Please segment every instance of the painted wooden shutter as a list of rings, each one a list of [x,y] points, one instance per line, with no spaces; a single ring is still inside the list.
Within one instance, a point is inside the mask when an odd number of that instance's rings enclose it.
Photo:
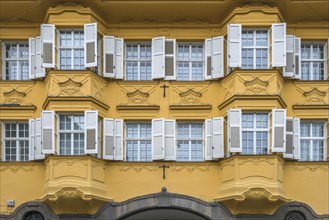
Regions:
[[[286,38],[286,65],[283,69],[283,76],[286,77],[292,77],[294,76],[295,68],[295,54],[294,52],[295,48],[294,43],[295,45],[295,39],[293,35],[287,35]]]
[[[165,76],[165,37],[158,37],[152,39],[152,79],[164,78]]]
[[[294,118],[294,149],[293,153],[294,155],[294,159],[299,160],[300,158],[300,119],[298,118]]]
[[[294,119],[291,117],[286,117],[286,149],[283,155],[283,157],[292,159],[294,156],[294,123]]]
[[[40,160],[45,159],[45,154],[42,153],[42,140],[41,136],[42,136],[41,118],[37,118],[35,121],[35,149],[34,153],[35,157],[35,160]]]
[[[90,24],[85,24],[84,27],[84,63],[85,67],[97,67],[97,23],[92,23]]]
[[[124,69],[123,61],[123,57],[124,39],[122,38],[115,38],[115,52],[114,73],[114,77],[117,79],[123,79],[123,71],[124,73],[123,67]]]
[[[223,36],[221,36],[213,38],[212,43],[212,77],[213,79],[220,78],[224,77],[224,70],[223,63],[224,65],[223,54],[223,50],[224,40]]]
[[[103,76],[105,77],[114,78],[115,59],[115,38],[112,36],[104,36],[103,39]]]
[[[36,39],[34,38],[29,38],[29,79],[35,79],[36,75],[35,76],[36,70]]]
[[[214,159],[223,158],[224,156],[224,142],[223,131],[224,121],[223,117],[215,117],[217,118],[213,118],[212,124],[212,133],[213,147],[212,145],[213,151],[213,157]]]
[[[123,120],[121,119],[115,119],[115,125],[114,129],[115,129],[114,135],[115,133],[115,137],[114,144],[115,142],[114,153],[115,153],[114,160],[123,160]]]
[[[45,77],[45,68],[42,67],[42,61],[41,38],[39,35],[37,38],[36,36],[36,45],[35,49],[36,55],[36,60],[35,67],[36,65],[35,72],[35,76],[36,78],[40,78]]]
[[[208,38],[210,39],[205,39],[205,61],[204,59],[205,67],[205,72],[204,70],[205,76],[203,77],[207,80],[213,79],[212,78],[212,52],[213,48],[212,43],[212,38]]]
[[[211,119],[206,119],[205,122],[205,155],[205,160],[212,160],[213,158],[213,151],[212,147],[213,145],[212,141],[213,133],[213,120]]]
[[[164,135],[165,129],[165,119],[163,118],[159,118],[157,119],[152,119],[152,154],[153,160],[163,160],[164,158],[164,153],[165,137],[165,133]]]
[[[85,139],[84,137],[85,145],[85,154],[97,154],[98,152],[98,147],[97,149],[98,143],[97,145],[98,129],[98,111],[96,110],[91,110],[89,111],[85,111]]]
[[[229,24],[227,34],[228,32],[228,66],[232,68],[235,67],[241,67],[242,62],[241,61],[241,42],[242,32],[242,28],[241,24]]]
[[[29,119],[29,160],[31,161],[35,159],[35,119]]]
[[[286,66],[286,23],[279,23],[275,24],[272,24],[272,67],[282,67]]]
[[[114,156],[115,140],[115,133],[114,135],[115,129],[115,119],[108,118],[104,118],[103,121],[103,137],[104,135],[103,142],[103,159],[110,160],[114,160]]]
[[[55,134],[54,130],[55,124],[55,118],[54,111],[42,111],[41,115],[41,124],[42,132],[41,136],[42,142],[42,153],[45,154],[55,154]]]
[[[176,80],[176,40],[174,39],[165,39],[165,80]]]
[[[41,49],[42,47],[42,67],[47,68],[55,68],[55,25],[51,24],[42,24],[41,27],[41,40],[42,44]]]
[[[300,58],[301,54],[300,50],[301,52],[301,39],[296,37],[295,38],[294,47],[295,63],[295,67],[294,78],[296,79],[300,79],[301,77],[301,60]]]
[[[272,112],[272,152],[279,152],[284,153],[286,149],[286,109],[273,109]]]
[[[176,160],[176,121],[174,120],[170,120],[166,119],[165,122],[165,155],[164,159],[167,160]]]
[[[242,141],[241,122],[241,118],[242,116],[241,109],[229,109],[228,114],[228,140],[229,152],[242,152]]]

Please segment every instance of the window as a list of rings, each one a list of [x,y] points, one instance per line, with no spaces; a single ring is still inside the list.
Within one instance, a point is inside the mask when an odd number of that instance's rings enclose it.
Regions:
[[[301,138],[300,136],[301,157],[300,157],[302,161],[320,161],[325,160],[325,133],[326,135],[325,127],[325,123],[323,122],[309,122],[303,121],[305,122],[301,122],[300,126]]]
[[[326,64],[325,55],[325,45],[324,43],[320,43],[302,42],[301,49],[301,79],[304,80],[324,80],[325,78],[325,68]]]
[[[192,123],[177,123],[177,129],[178,133],[177,138],[177,161],[203,161],[203,123],[198,123],[194,122]]]
[[[127,43],[126,46],[126,80],[151,80],[152,78],[152,69],[151,71],[152,65],[152,61],[151,44],[145,43]]]
[[[126,151],[127,161],[151,161],[152,159],[151,128],[151,123],[144,122],[146,123],[126,123]]]
[[[268,113],[242,113],[242,154],[267,154],[268,150],[269,142],[269,118]]]
[[[84,64],[84,31],[82,30],[63,30],[59,31],[59,62],[60,69],[65,70],[76,69],[74,70],[85,69]]]
[[[268,30],[243,30],[242,33],[242,69],[268,69],[269,67],[269,43]]]
[[[28,161],[29,157],[29,124],[24,122],[11,122],[9,123],[4,123],[3,126],[3,141],[4,157],[3,157],[5,161]]]
[[[16,43],[5,43],[4,46],[4,53],[3,58],[4,56],[3,71],[3,79],[6,80],[28,80],[29,78],[29,52],[28,43],[26,42],[20,42]]]
[[[59,115],[59,149],[60,155],[83,155],[84,153],[84,132],[85,120],[83,115]]]

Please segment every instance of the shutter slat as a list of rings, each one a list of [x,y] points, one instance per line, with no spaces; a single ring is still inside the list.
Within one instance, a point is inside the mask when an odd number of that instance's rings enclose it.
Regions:
[[[212,38],[208,38],[210,39],[205,39],[205,61],[204,59],[205,67],[205,72],[204,70],[205,76],[203,77],[207,80],[213,79],[212,78],[212,52],[213,48],[212,43]]]
[[[287,35],[286,38],[286,65],[283,69],[283,76],[286,77],[292,77],[294,76],[295,68],[295,54],[294,52],[295,48],[294,43],[295,45],[295,39],[293,35]]]
[[[291,117],[286,117],[286,149],[284,154],[283,155],[284,158],[288,158],[292,159],[294,156],[294,144],[295,146],[294,139],[294,119]]]
[[[282,67],[286,66],[286,23],[280,23],[276,24],[272,24],[272,67]]]
[[[284,153],[286,150],[286,109],[273,109],[272,112],[272,152],[279,152]]]
[[[176,80],[176,40],[174,39],[165,39],[165,80]]]
[[[41,43],[42,53],[42,67],[45,68],[55,68],[55,25],[51,24],[42,24],[41,27],[41,39],[42,45]]]
[[[298,118],[294,118],[294,147],[293,151],[294,159],[299,160],[300,158],[300,119]]]
[[[103,159],[110,160],[114,160],[115,134],[114,136],[115,128],[115,120],[110,118],[104,118],[103,121],[103,137],[104,135],[103,142]]]
[[[35,156],[35,160],[41,160],[45,159],[45,154],[42,153],[42,138],[41,140],[42,133],[41,122],[41,118],[37,118],[35,121],[35,150],[34,154]]]
[[[124,73],[123,66],[124,68],[123,61],[123,57],[124,39],[122,38],[115,38],[115,52],[114,73],[114,77],[117,79],[123,79],[123,71]]]
[[[223,50],[224,40],[223,36],[221,36],[213,38],[212,43],[212,58],[211,56],[212,62],[212,77],[213,79],[220,78],[224,77],[224,70],[223,63],[224,65],[223,54]]]
[[[215,117],[217,118],[213,118],[212,123],[212,138],[213,142],[212,146],[213,150],[213,157],[214,159],[223,158],[224,156],[224,142],[223,131],[224,121],[223,117]]]
[[[36,36],[35,50],[36,54],[35,71],[35,76],[36,78],[40,78],[45,77],[45,68],[42,67],[42,59],[41,38],[39,35],[37,38]]]
[[[174,120],[170,120],[166,119],[165,122],[165,148],[165,155],[164,159],[173,161],[176,160],[176,121]]]
[[[115,58],[115,38],[112,36],[104,36],[103,39],[103,76],[105,77],[114,78]]]
[[[229,109],[228,114],[228,128],[229,126],[228,133],[228,139],[229,151],[232,152],[242,152],[242,143],[241,120],[242,115],[241,113],[241,109]]]
[[[213,158],[213,151],[212,147],[213,145],[212,141],[213,133],[213,127],[212,129],[213,124],[213,120],[211,119],[206,119],[205,122],[205,134],[206,132],[205,139],[205,160],[212,160]]]
[[[31,161],[35,160],[35,119],[29,119],[29,160]]]
[[[42,153],[45,154],[55,154],[55,135],[54,128],[55,124],[54,117],[54,111],[42,111],[41,124],[42,132],[41,136],[42,144]]]
[[[301,77],[301,60],[300,58],[301,54],[300,56],[301,52],[300,54],[301,48],[301,39],[295,37],[294,48],[295,67],[294,76],[295,79],[300,79]]]
[[[85,111],[85,133],[84,137],[85,145],[85,154],[97,154],[98,152],[98,139],[98,111],[96,110],[91,110],[89,111]]]
[[[158,37],[152,39],[152,79],[164,78],[165,76],[165,37]]]
[[[84,63],[85,67],[97,67],[97,23],[92,23],[90,24],[85,24],[84,27]]]
[[[35,79],[36,75],[36,39],[34,38],[29,38],[29,79]]]
[[[242,62],[241,61],[241,44],[242,32],[242,28],[241,24],[229,24],[228,27],[227,36],[228,34],[228,48],[227,46],[228,52],[228,66],[232,68],[237,67],[241,67]]]
[[[164,118],[160,118],[156,119],[152,119],[152,160],[163,160],[164,158],[165,133],[164,135],[165,128],[165,122]]]
[[[122,161],[123,159],[123,120],[121,119],[115,119],[115,130],[114,135],[115,133],[115,139],[114,141],[115,145],[114,150],[115,155],[114,159]]]

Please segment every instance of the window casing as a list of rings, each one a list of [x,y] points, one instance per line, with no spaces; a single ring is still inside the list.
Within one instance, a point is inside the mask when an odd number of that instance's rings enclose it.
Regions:
[[[6,123],[3,123],[3,159],[6,161],[28,161],[29,159],[29,124],[26,122],[10,122]]]
[[[267,30],[255,30],[245,29],[247,30],[242,30],[242,69],[268,69],[269,67],[269,31]]]
[[[204,159],[204,152],[203,148],[204,144],[203,136],[204,128],[204,123],[196,122],[178,122],[177,125],[177,161],[203,161]]]
[[[269,146],[269,113],[242,113],[242,154],[267,154]]]
[[[325,153],[326,143],[326,137],[325,139],[326,133],[326,126],[325,122],[316,121],[301,121],[300,126],[300,149],[301,155],[300,160],[303,161],[320,161],[325,160],[326,152]]]
[[[304,80],[324,80],[326,76],[325,77],[326,71],[326,53],[325,44],[320,42],[316,43],[312,42],[302,42],[301,47],[301,79]]]
[[[151,123],[145,122],[128,122],[130,123],[125,123],[126,129],[126,160],[129,161],[151,161],[152,159],[152,140],[151,133],[152,131],[151,127]]]
[[[17,42],[13,43],[7,42],[9,43],[4,43],[3,52],[3,80],[28,80],[29,78],[29,50],[28,43],[26,42]]]
[[[199,43],[187,44],[189,43],[178,43],[177,50],[177,80],[188,81],[197,81],[204,80],[204,48],[203,44]]]
[[[149,43],[126,43],[125,52],[126,50],[125,62],[125,66],[126,80],[152,80],[152,53],[151,44]]]
[[[59,115],[58,127],[59,139],[59,154],[62,155],[83,155],[84,153],[84,130],[85,122],[84,115],[83,115],[62,114],[64,115]]]

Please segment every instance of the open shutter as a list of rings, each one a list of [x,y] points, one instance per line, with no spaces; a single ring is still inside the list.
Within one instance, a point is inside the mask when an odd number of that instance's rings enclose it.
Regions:
[[[232,68],[235,67],[241,67],[241,42],[242,32],[242,28],[241,24],[229,24],[227,33],[228,35],[228,66]]]
[[[213,138],[212,136],[213,142],[213,157],[214,159],[223,158],[224,156],[224,144],[223,131],[224,121],[223,117],[215,117],[217,118],[213,118],[213,124],[212,128],[213,132]]]
[[[41,133],[42,145],[42,153],[45,154],[55,154],[55,134],[54,130],[55,124],[55,120],[54,111],[42,111],[41,121],[42,135]]]
[[[31,161],[35,159],[35,119],[29,119],[29,160]]]
[[[51,24],[43,24],[42,23],[41,28],[42,54],[42,67],[47,68],[55,68],[55,25]]]
[[[294,149],[293,151],[294,159],[299,160],[300,158],[300,119],[298,118],[294,118]]]
[[[283,157],[292,159],[294,156],[294,123],[294,119],[291,117],[286,117],[286,149],[283,155]]]
[[[92,23],[90,24],[85,24],[84,27],[84,63],[85,67],[97,67],[97,23]]]
[[[165,42],[165,80],[175,80],[176,78],[176,40],[174,39],[166,39]]]
[[[103,143],[103,159],[110,160],[114,160],[114,156],[115,140],[115,134],[114,136],[115,128],[115,119],[105,118],[103,120],[103,136],[104,134]]]
[[[223,36],[221,36],[213,38],[212,43],[212,79],[221,78],[224,76],[224,71],[223,62],[224,64],[223,55],[223,50],[224,40]]]
[[[228,142],[229,152],[242,152],[242,141],[241,122],[241,118],[242,116],[241,109],[229,109],[228,114]]]
[[[36,43],[35,49],[36,55],[35,72],[35,76],[36,78],[40,78],[45,77],[45,68],[42,67],[42,61],[41,44],[41,38],[39,35],[37,38],[36,36],[36,40],[35,45]]]
[[[152,119],[152,160],[163,160],[164,158],[165,137],[164,130],[165,132],[165,119],[163,118],[160,118],[156,119]]]
[[[42,153],[42,141],[41,137],[42,135],[41,118],[37,118],[35,121],[35,149],[34,154],[35,156],[35,160],[40,160],[45,159],[45,154]]]
[[[115,38],[112,36],[104,36],[103,39],[103,76],[105,77],[114,78],[115,59]]]
[[[212,79],[212,52],[213,48],[212,43],[212,38],[208,38],[210,39],[205,39],[205,61],[204,59],[205,67],[205,76],[204,76],[206,80]]]
[[[92,110],[88,111],[85,111],[85,139],[84,137],[85,145],[85,154],[97,154],[98,152],[97,144],[98,130],[98,111],[96,110]]]
[[[272,152],[279,152],[284,153],[286,150],[286,109],[273,109],[272,112]]]
[[[272,24],[272,67],[282,67],[286,66],[286,23],[279,23],[275,24]]]
[[[115,38],[115,52],[114,73],[114,77],[117,79],[123,79],[123,57],[124,39],[122,38]]]
[[[295,40],[294,45],[294,55],[295,63],[294,61],[295,65],[294,76],[292,76],[296,79],[300,79],[301,77],[301,62],[300,58],[301,54],[300,56],[301,46],[301,39],[295,37],[294,42]]]
[[[152,39],[152,79],[164,78],[165,76],[165,37],[158,37]]]
[[[170,120],[166,119],[165,122],[165,155],[164,159],[167,160],[176,160],[176,121],[174,120]]]
[[[295,55],[294,51],[295,47],[294,45],[295,43],[295,39],[293,35],[287,35],[286,38],[286,65],[283,69],[283,76],[288,77],[292,77],[294,76],[295,68]]]
[[[123,120],[121,119],[115,119],[115,128],[114,126],[115,134],[115,139],[114,144],[115,142],[114,153],[115,153],[114,160],[123,160]]]
[[[29,79],[35,79],[36,67],[36,39],[34,38],[29,38]]]
[[[213,120],[211,119],[206,119],[205,122],[205,160],[212,160],[213,158],[213,151],[212,146],[213,146],[212,142],[213,132]]]

